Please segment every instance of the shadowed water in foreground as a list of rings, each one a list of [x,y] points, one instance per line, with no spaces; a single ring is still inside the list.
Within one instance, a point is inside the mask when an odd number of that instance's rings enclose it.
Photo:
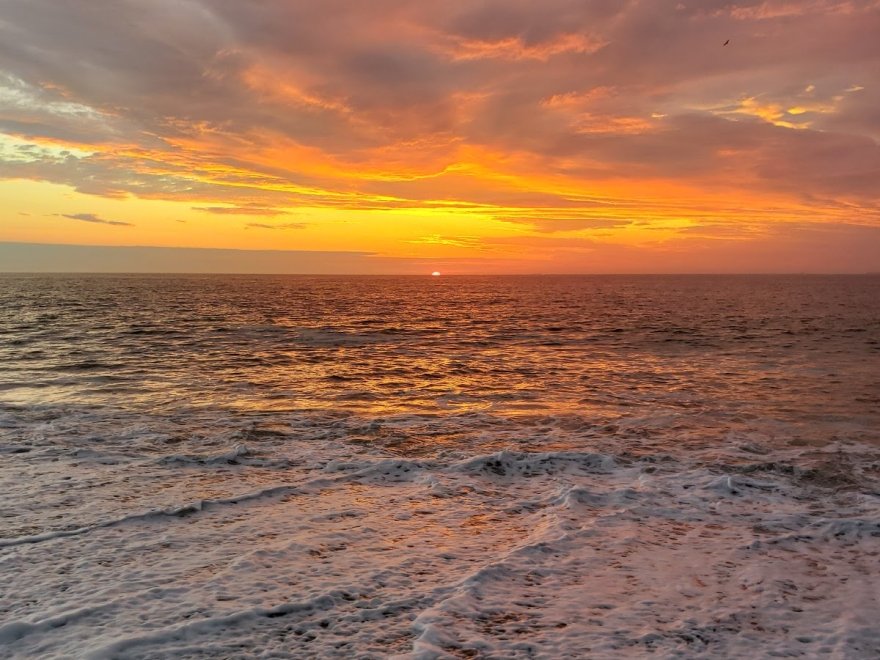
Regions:
[[[880,277],[443,277],[1,276],[0,281],[0,511],[0,656],[42,657],[453,657],[790,656],[875,657],[880,651],[880,569]]]

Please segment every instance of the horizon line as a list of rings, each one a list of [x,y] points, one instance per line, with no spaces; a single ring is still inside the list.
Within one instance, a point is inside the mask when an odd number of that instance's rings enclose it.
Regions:
[[[423,273],[402,272],[392,273],[343,272],[335,273],[304,272],[300,273],[282,272],[271,272],[167,271],[56,271],[49,270],[31,271],[8,271],[0,270],[0,276],[23,275],[131,276],[226,276],[249,277],[402,277],[439,279],[453,277],[642,277],[753,277],[776,276],[834,276],[847,277],[880,276],[880,271],[850,272],[817,271],[709,272],[616,272],[612,273],[600,272],[540,272],[458,273],[454,272],[443,273],[438,277],[429,272]]]
[[[454,257],[397,257],[369,251],[272,249],[130,245],[99,245],[0,241],[0,273],[24,275],[49,274],[109,275],[189,275],[416,276],[428,276],[437,270],[446,277],[471,276],[718,276],[880,275],[880,256],[846,264],[836,263],[806,263],[768,254],[760,265],[737,259],[730,263],[720,263],[702,258],[697,263],[683,263],[677,258],[667,258],[660,263],[633,263],[632,258],[613,264],[599,254],[567,263],[551,263],[546,260]]]

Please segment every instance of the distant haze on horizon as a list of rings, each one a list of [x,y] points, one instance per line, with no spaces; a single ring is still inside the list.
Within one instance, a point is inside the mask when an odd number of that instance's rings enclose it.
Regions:
[[[439,3],[398,0],[352,1],[114,0],[62,4],[48,0],[0,0],[0,272],[432,273],[859,273],[880,271],[880,0],[710,1],[455,0]]]
[[[0,273],[162,274],[369,275],[431,275],[433,266],[445,267],[441,275],[679,275],[775,274],[858,275],[877,273],[866,269],[821,270],[798,267],[799,261],[785,261],[778,270],[746,271],[742,260],[725,263],[709,260],[694,263],[691,270],[682,270],[672,258],[658,270],[650,270],[636,263],[629,263],[629,270],[623,270],[620,263],[596,267],[594,271],[549,269],[543,271],[529,270],[529,262],[495,263],[493,271],[487,272],[485,262],[468,263],[454,259],[447,264],[440,260],[396,259],[368,253],[279,250],[247,250],[200,248],[177,248],[134,246],[95,246],[0,243]]]

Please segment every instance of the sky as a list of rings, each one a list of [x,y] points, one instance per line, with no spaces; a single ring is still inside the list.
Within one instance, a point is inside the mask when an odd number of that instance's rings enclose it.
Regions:
[[[663,0],[310,0],[0,0],[0,271],[36,270],[430,273],[880,272],[880,0],[667,1]]]

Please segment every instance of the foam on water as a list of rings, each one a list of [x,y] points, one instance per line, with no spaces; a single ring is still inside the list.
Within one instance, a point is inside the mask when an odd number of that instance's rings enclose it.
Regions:
[[[864,658],[880,655],[880,412],[877,407],[879,304],[852,281],[668,282],[686,290],[682,297],[634,280],[541,280],[512,287],[509,280],[468,280],[454,292],[407,280],[241,279],[0,280],[8,294],[0,328],[0,349],[6,370],[0,402],[0,656],[52,658],[261,657],[735,657],[778,656]],[[106,298],[142,301],[88,311]],[[476,315],[470,297],[495,311]],[[719,309],[737,322],[718,322]],[[112,372],[114,383],[93,380]]]
[[[314,465],[312,479],[100,521],[89,527],[7,540],[1,565],[16,603],[16,615],[0,629],[0,640],[16,655],[130,657],[199,653],[221,655],[247,650],[345,656],[357,652],[435,657],[475,652],[495,656],[590,654],[609,657],[627,650],[748,655],[756,650],[871,654],[878,648],[876,563],[880,546],[880,500],[875,492],[829,490],[796,482],[791,475],[766,472],[760,480],[722,469],[646,457],[635,459],[576,452],[531,454],[504,452],[457,461],[362,460]],[[877,461],[876,449],[852,447]]]

